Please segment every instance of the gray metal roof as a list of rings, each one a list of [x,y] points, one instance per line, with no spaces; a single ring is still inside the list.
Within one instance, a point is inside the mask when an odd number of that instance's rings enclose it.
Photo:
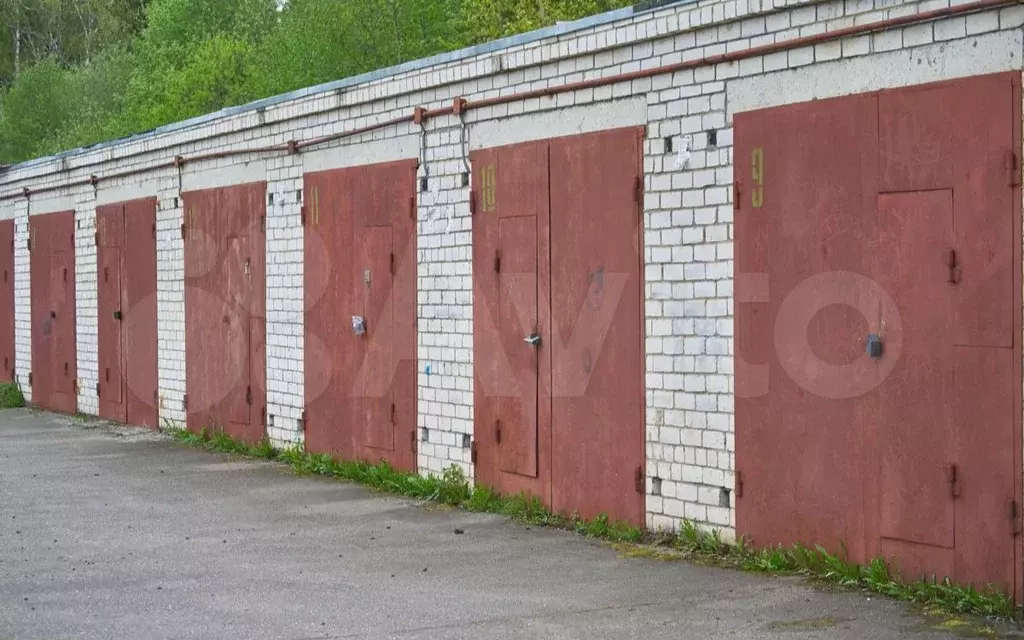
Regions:
[[[675,4],[695,2],[697,0],[648,0],[628,7],[568,22],[458,50],[411,61],[390,67],[294,91],[236,106],[228,107],[212,113],[181,121],[129,136],[26,161],[12,166],[20,168],[28,167],[78,155],[87,152],[145,139],[159,135],[178,131],[220,119],[276,105],[289,101],[379,80],[403,73],[425,69],[433,66],[457,61],[594,27],[629,18],[637,14]],[[0,166],[0,171],[9,168]]]

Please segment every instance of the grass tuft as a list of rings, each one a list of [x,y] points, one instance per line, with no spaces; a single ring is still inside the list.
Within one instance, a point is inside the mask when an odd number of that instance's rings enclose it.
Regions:
[[[9,382],[7,383],[0,383],[0,409],[5,409],[20,408],[25,406],[25,400],[20,387],[15,383]]]
[[[625,522],[611,521],[605,513],[587,521],[575,514],[551,513],[537,497],[524,493],[501,495],[490,487],[478,484],[471,487],[461,468],[453,465],[441,474],[424,476],[395,469],[385,462],[339,461],[324,453],[305,453],[299,445],[278,451],[266,437],[254,446],[241,443],[223,431],[203,429],[199,434],[166,424],[165,431],[182,443],[207,450],[252,458],[280,461],[290,466],[296,474],[333,477],[361,484],[388,493],[463,508],[471,511],[501,514],[517,522],[566,530],[597,539],[608,540],[623,557],[647,557],[662,560],[686,560],[776,575],[804,575],[817,581],[844,588],[859,589],[922,605],[932,610],[955,614],[970,614],[1013,619],[1019,613],[1011,598],[992,586],[980,590],[934,579],[903,583],[884,559],[876,558],[864,566],[851,562],[843,545],[835,555],[820,545],[811,548],[799,545],[753,549],[743,537],[731,544],[724,541],[718,531],[706,529],[684,519],[677,533],[644,530]],[[0,384],[0,401],[4,387]]]

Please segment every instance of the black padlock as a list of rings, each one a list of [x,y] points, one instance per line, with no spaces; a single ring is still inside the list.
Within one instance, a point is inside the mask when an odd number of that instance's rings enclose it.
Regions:
[[[883,354],[883,343],[881,337],[873,333],[867,336],[867,352],[870,358],[875,359],[880,359]]]

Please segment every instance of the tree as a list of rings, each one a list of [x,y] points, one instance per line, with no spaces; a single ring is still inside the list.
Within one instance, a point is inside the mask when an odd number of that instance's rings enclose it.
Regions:
[[[19,78],[17,83],[4,95],[0,118],[0,161],[20,161],[48,153],[49,141],[61,123],[69,121],[74,113],[71,74],[60,66],[54,58],[47,58],[26,69]]]
[[[476,44],[548,26],[560,21],[574,20],[597,13],[608,11],[630,5],[632,0],[463,0],[461,7],[461,27],[463,43]]]
[[[134,133],[256,99],[341,78],[626,5],[630,0],[0,0],[0,163],[11,162]]]
[[[255,46],[277,23],[276,0],[153,0],[147,15],[148,25],[136,42],[136,67],[128,86],[126,119],[132,130],[145,130],[255,98],[248,77]]]

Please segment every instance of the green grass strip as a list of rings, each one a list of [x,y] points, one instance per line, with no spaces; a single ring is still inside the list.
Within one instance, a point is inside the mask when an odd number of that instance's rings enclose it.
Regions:
[[[181,442],[198,448],[246,457],[285,462],[299,475],[317,475],[343,479],[392,494],[463,508],[469,511],[501,514],[517,522],[556,528],[615,543],[628,556],[646,556],[664,559],[682,559],[774,575],[800,575],[835,586],[868,591],[953,614],[964,614],[1016,619],[1019,612],[1012,598],[991,585],[983,590],[953,584],[947,579],[935,579],[904,583],[892,574],[886,561],[877,557],[865,566],[850,562],[844,548],[834,555],[819,545],[812,548],[801,545],[754,550],[749,548],[741,537],[736,544],[725,543],[717,531],[702,529],[691,521],[683,520],[678,532],[649,531],[623,522],[611,522],[604,514],[586,521],[576,514],[552,514],[536,497],[525,494],[502,495],[481,484],[471,486],[460,468],[454,465],[439,475],[427,476],[396,470],[385,462],[339,461],[326,454],[306,453],[297,447],[278,451],[266,438],[254,446],[244,444],[221,432],[194,432],[169,426],[165,431]]]

